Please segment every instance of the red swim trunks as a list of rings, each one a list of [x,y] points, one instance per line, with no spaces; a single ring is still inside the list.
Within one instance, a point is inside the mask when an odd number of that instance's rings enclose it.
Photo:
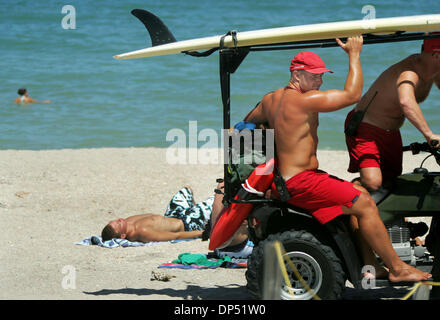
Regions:
[[[361,191],[353,187],[352,183],[338,178],[320,170],[307,170],[298,174],[286,181],[286,185],[292,198],[287,202],[293,205],[308,210],[322,225],[343,213],[342,206],[351,207],[361,194]]]
[[[358,129],[356,136],[351,136],[345,135],[346,139],[346,144],[349,152],[350,160],[348,171],[352,173],[359,172],[359,168],[378,167],[381,169],[384,179],[391,179],[399,176],[402,172],[402,162],[403,158],[402,141],[401,135],[399,130],[395,130],[391,131],[382,129],[367,123],[361,122]],[[347,116],[345,123],[345,127],[347,127],[348,122],[355,111],[353,109]]]

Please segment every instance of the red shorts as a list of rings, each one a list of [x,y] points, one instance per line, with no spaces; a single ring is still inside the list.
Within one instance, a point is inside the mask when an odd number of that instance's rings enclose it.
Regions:
[[[342,206],[350,208],[361,194],[361,191],[353,187],[352,183],[338,178],[320,170],[307,170],[298,174],[286,181],[286,185],[292,198],[287,202],[293,205],[308,210],[322,225],[343,213]]]
[[[381,168],[383,179],[391,179],[397,177],[402,173],[402,162],[403,158],[402,141],[401,135],[399,130],[393,130],[393,131],[382,129],[367,123],[361,122],[358,129],[356,136],[350,136],[346,135],[346,144],[349,152],[350,160],[348,171],[352,173],[359,172],[360,168],[377,167]],[[345,128],[354,112],[353,109],[347,116],[345,123]]]

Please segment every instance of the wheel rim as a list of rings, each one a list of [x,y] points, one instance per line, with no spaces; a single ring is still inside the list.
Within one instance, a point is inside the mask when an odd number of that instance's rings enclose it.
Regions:
[[[283,256],[287,255],[297,269],[301,276],[309,287],[316,293],[318,292],[322,284],[322,271],[317,261],[313,257],[306,253],[298,251],[288,252]],[[283,280],[283,284],[281,288],[281,299],[286,300],[294,299],[299,300],[307,300],[312,299],[313,294],[307,291],[307,290],[297,278],[287,262],[286,265],[287,272],[292,285],[290,288],[293,293],[293,297],[288,286]]]

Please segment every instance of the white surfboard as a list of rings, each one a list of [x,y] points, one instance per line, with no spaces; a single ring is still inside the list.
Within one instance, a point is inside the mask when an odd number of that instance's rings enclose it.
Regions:
[[[232,35],[224,36],[220,35],[189,40],[181,41],[176,41],[169,31],[160,19],[147,11],[136,9],[132,13],[140,19],[145,25],[149,31],[153,41],[153,46],[148,48],[125,53],[114,56],[117,59],[129,59],[149,57],[181,53],[186,51],[207,50],[219,47],[221,38],[224,37],[224,47],[241,47],[305,41],[329,39],[348,37],[361,34],[373,34],[378,35],[393,34],[397,32],[421,32],[440,31],[440,14],[409,16],[404,17],[382,18],[371,20],[358,20],[315,24],[287,27],[266,29],[236,33],[236,43],[234,43]],[[164,39],[154,41],[153,34],[160,35],[163,29],[150,30],[149,26],[136,14],[136,10],[138,14],[148,14],[149,19],[154,18],[154,23],[159,24],[166,29],[163,33],[167,33],[168,40]]]

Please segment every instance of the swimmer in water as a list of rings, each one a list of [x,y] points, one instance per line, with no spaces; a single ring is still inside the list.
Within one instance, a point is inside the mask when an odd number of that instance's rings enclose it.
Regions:
[[[39,101],[29,97],[27,89],[23,88],[19,88],[17,94],[18,92],[19,97],[18,97],[13,101],[17,104],[27,104],[34,103],[45,104],[49,104],[50,102],[50,100],[45,100]]]

